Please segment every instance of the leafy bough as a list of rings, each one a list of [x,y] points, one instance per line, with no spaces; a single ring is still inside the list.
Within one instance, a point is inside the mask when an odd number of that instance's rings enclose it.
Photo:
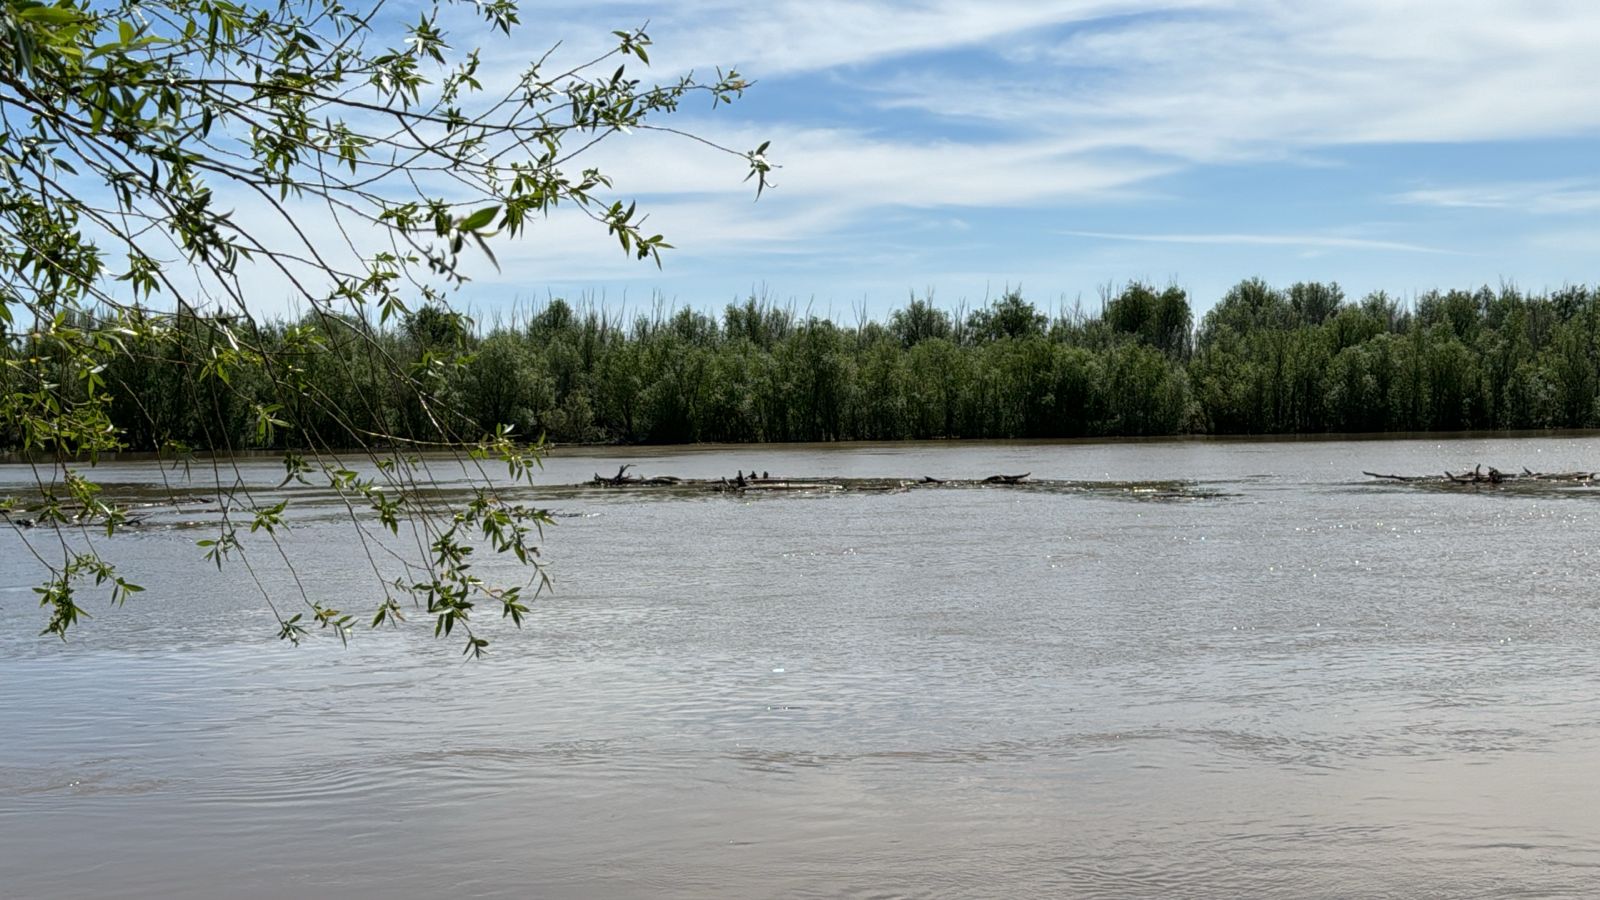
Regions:
[[[43,633],[65,637],[86,613],[78,591],[99,586],[117,604],[141,590],[101,554],[93,538],[126,526],[127,508],[104,498],[90,475],[99,454],[135,448],[211,469],[220,495],[231,484],[212,535],[198,542],[207,562],[244,564],[289,641],[319,627],[346,638],[358,617],[313,596],[294,575],[301,610],[284,610],[250,560],[263,547],[296,572],[290,545],[283,538],[293,507],[249,490],[230,452],[228,422],[250,418],[262,443],[285,448],[286,482],[324,481],[340,501],[384,591],[370,624],[401,621],[407,595],[434,620],[437,635],[466,635],[465,653],[480,655],[489,641],[472,627],[480,603],[520,626],[532,596],[548,585],[536,545],[548,515],[511,501],[506,489],[535,472],[540,447],[503,428],[481,435],[437,388],[470,358],[445,346],[402,361],[379,336],[390,319],[446,309],[468,251],[495,259],[492,242],[522,236],[532,222],[567,206],[597,222],[632,256],[659,264],[666,238],[648,231],[638,206],[615,197],[611,175],[583,161],[600,142],[634,131],[664,131],[740,160],[758,195],[771,183],[766,144],[743,152],[658,121],[698,95],[715,107],[738,98],[749,84],[735,70],[648,84],[632,72],[649,61],[650,37],[641,29],[614,32],[607,50],[559,64],[555,47],[508,79],[477,50],[452,50],[446,22],[511,37],[522,25],[514,0],[433,3],[412,23],[396,26],[381,0],[353,9],[332,0],[286,0],[257,6],[218,0],[101,3],[0,0],[0,420],[0,441],[34,467],[37,495],[4,500],[0,510],[47,577],[37,591],[49,617]],[[110,406],[138,393],[117,382],[155,358],[181,362],[184,396],[217,454],[203,461],[161,429],[159,413],[147,410],[148,433],[135,443],[111,423]],[[264,283],[277,285],[308,312],[299,323],[276,331],[257,317],[251,296]],[[470,500],[450,504],[429,490],[439,453],[473,473]],[[475,544],[518,562],[530,575],[522,585],[482,581],[470,563]],[[331,348],[341,376],[361,385],[353,401],[329,393],[309,359]],[[459,336],[472,323],[450,312],[435,318]],[[429,440],[397,426],[402,417],[425,422]],[[373,528],[416,547],[402,555]],[[391,578],[377,560],[386,554],[403,569]],[[344,460],[351,453],[366,459],[365,475]],[[493,462],[506,465],[509,480],[490,477]]]

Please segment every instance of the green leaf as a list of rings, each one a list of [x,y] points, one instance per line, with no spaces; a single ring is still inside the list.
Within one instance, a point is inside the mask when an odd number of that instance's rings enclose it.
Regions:
[[[38,23],[51,26],[61,26],[75,24],[85,21],[85,14],[75,9],[59,7],[36,6],[15,11],[16,17],[25,21]]]
[[[466,232],[476,231],[490,224],[501,208],[499,205],[492,205],[478,210],[458,223],[458,229]]]

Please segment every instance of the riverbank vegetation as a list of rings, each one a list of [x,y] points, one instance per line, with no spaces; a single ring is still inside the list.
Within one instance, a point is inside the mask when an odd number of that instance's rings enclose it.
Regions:
[[[1509,288],[1428,292],[1405,304],[1380,292],[1353,301],[1334,284],[1300,283],[1281,289],[1253,279],[1238,283],[1197,322],[1184,290],[1133,284],[1104,295],[1096,310],[1040,310],[1017,290],[974,310],[952,312],[917,298],[882,319],[846,325],[752,298],[715,314],[685,308],[629,317],[555,300],[519,321],[479,326],[441,307],[425,306],[376,331],[369,322],[320,314],[297,321],[241,325],[277,372],[236,357],[226,378],[214,378],[219,328],[195,314],[146,323],[125,346],[105,351],[100,379],[112,399],[108,416],[129,449],[242,449],[458,441],[512,426],[514,434],[563,442],[671,443],[1307,433],[1596,427],[1600,420],[1600,293],[1581,286],[1536,295]],[[18,358],[40,353],[25,333],[6,342],[4,352]],[[287,376],[305,389],[286,394],[273,386]]]

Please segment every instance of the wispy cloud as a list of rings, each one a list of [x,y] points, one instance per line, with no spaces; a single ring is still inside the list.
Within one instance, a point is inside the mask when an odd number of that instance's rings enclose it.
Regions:
[[[663,44],[678,44],[674,57],[703,65],[739,56],[763,77],[777,77],[844,67],[870,65],[914,55],[981,46],[1059,26],[1149,11],[1150,3],[1133,0],[989,0],[983,4],[962,0],[774,0],[758,3],[723,0],[690,0],[678,4],[673,17],[654,28]],[[1168,0],[1164,9],[1203,8],[1208,0]]]
[[[1580,214],[1600,211],[1600,183],[1581,180],[1488,183],[1419,189],[1402,193],[1393,198],[1396,202],[1413,205],[1466,209],[1515,210],[1537,214]]]
[[[776,0],[757,4],[732,0],[682,0],[651,23],[659,74],[737,62],[758,80],[804,83],[831,96],[835,107],[897,111],[923,118],[894,125],[798,124],[785,109],[761,126],[728,129],[715,117],[690,128],[739,149],[772,137],[783,192],[836,210],[835,223],[882,206],[996,207],[1139,195],[1139,185],[1197,164],[1305,157],[1322,148],[1359,144],[1468,141],[1579,134],[1600,130],[1600,110],[1590,86],[1600,82],[1600,7],[1587,0],[1543,0],[1536,8],[1492,0],[1460,0],[1447,8],[1421,0],[1356,0],[1319,4],[1271,0],[1174,0],[1156,5],[1132,0]],[[738,193],[742,187],[715,155],[663,151],[662,143],[630,140],[610,145],[595,157],[640,176],[621,186],[638,194]],[[639,17],[643,7],[633,2],[550,5],[598,34]],[[746,109],[761,109],[760,87]]]
[[[1254,0],[1218,1],[1186,7],[1183,15],[1112,19],[993,48],[1005,63],[977,75],[909,70],[879,87],[880,102],[889,107],[1061,135],[1087,148],[1124,147],[1199,162],[1282,156],[1308,148],[1375,143],[1495,140],[1581,134],[1600,129],[1600,105],[1594,104],[1591,86],[1599,81],[1600,8],[1591,3],[1548,2],[1535,11],[1523,5],[1464,0],[1445,9],[1434,3],[1369,0],[1316,4]]]
[[[1152,243],[1200,245],[1289,247],[1326,250],[1331,249],[1440,254],[1446,254],[1452,251],[1410,243],[1330,235],[1302,234],[1194,233],[1172,234],[1152,234],[1085,231],[1063,231],[1065,235],[1103,240]]]
[[[849,128],[793,128],[785,130],[772,151],[782,168],[773,175],[779,187],[773,202],[834,203],[862,208],[890,205],[918,208],[1007,207],[1074,199],[1102,198],[1176,170],[1173,163],[1085,153],[1051,139],[966,141],[910,135],[887,137]],[[738,161],[713,153],[699,153],[671,135],[642,135],[609,144],[592,159],[627,175],[627,189],[634,193],[667,195],[728,194],[754,198]],[[710,121],[689,126],[727,146],[751,146],[766,132],[749,127],[730,129]]]

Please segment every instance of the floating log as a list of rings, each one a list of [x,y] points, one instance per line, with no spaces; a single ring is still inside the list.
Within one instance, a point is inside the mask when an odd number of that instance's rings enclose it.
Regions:
[[[1363,471],[1363,474],[1373,478],[1397,481],[1403,483],[1409,483],[1432,480],[1433,476],[1407,476],[1395,474],[1385,474],[1368,471]]]
[[[760,475],[740,469],[734,475],[705,478],[639,477],[622,470],[617,477],[598,476],[584,483],[564,486],[578,491],[595,489],[656,490],[678,494],[710,493],[747,498],[849,493],[887,493],[984,489],[1012,490],[1056,494],[1096,493],[1143,501],[1197,500],[1229,496],[1219,491],[1183,480],[1137,482],[1111,481],[1033,480],[1031,472],[959,479],[944,479],[925,475],[918,477],[772,477],[768,472]],[[553,486],[558,492],[563,486]]]
[[[1450,485],[1497,486],[1529,482],[1537,482],[1551,484],[1587,484],[1596,480],[1598,476],[1593,472],[1544,473],[1534,472],[1524,467],[1520,473],[1504,472],[1492,466],[1486,467],[1479,463],[1470,470],[1455,472],[1445,469],[1441,475],[1427,475],[1413,476],[1363,471],[1364,475],[1372,478],[1410,484],[1435,484]]]
[[[628,469],[633,468],[633,464],[621,464],[616,475],[609,478],[603,477],[598,472],[594,474],[592,483],[598,485],[617,486],[642,483],[645,479],[637,477],[630,477],[626,475]]]
[[[615,476],[608,477],[595,473],[587,485],[608,488],[678,487],[725,492],[763,491],[830,491],[847,490],[870,491],[899,490],[921,487],[998,485],[1003,486],[1020,486],[1039,483],[1029,481],[1031,473],[993,475],[979,479],[943,479],[925,475],[917,479],[885,478],[774,478],[769,473],[739,470],[731,477],[725,476],[709,479],[697,479],[668,476],[642,477],[628,474],[629,465],[622,465]]]
[[[1546,473],[1535,473],[1524,468],[1522,478],[1530,480],[1568,482],[1587,482],[1596,480],[1598,474],[1594,472]]]

